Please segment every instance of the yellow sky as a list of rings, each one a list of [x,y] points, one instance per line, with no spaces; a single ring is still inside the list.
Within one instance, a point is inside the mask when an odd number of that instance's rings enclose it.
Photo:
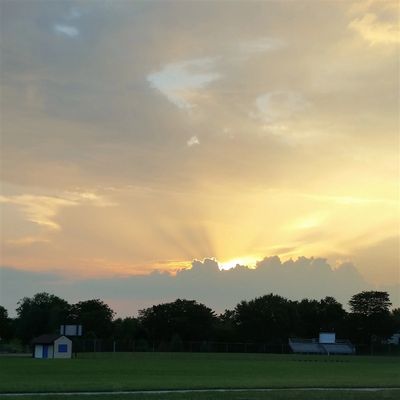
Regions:
[[[151,273],[154,269],[172,271],[190,266],[193,259],[215,258],[223,269],[238,264],[253,266],[265,257],[279,255],[282,260],[304,256],[327,258],[333,268],[350,261],[371,285],[399,284],[399,6],[397,1],[197,2],[45,2],[1,2],[1,53],[2,213],[1,232],[2,266],[29,271],[55,272],[66,278],[109,277]]]

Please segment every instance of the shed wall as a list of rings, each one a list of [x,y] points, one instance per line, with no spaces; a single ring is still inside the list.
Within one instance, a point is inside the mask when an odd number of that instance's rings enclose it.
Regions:
[[[35,344],[34,351],[34,358],[42,358],[43,349],[42,345],[37,344],[36,346]]]
[[[48,345],[36,344],[34,350],[34,358],[38,358],[42,359],[43,357],[43,350],[44,346],[47,346],[47,358],[49,358],[49,359],[54,357],[54,346],[51,344]]]
[[[68,338],[64,336],[63,336],[54,341],[54,358],[71,358],[72,354],[72,341]],[[59,351],[60,345],[64,345],[64,349],[66,345],[66,350],[65,352],[61,352]]]
[[[51,343],[49,346],[48,344],[48,358],[51,359],[49,358],[54,358],[54,347]]]

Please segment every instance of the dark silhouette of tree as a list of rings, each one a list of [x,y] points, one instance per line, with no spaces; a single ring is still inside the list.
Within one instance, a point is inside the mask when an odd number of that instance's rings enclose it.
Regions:
[[[286,343],[288,337],[293,335],[294,330],[296,323],[296,315],[294,303],[278,295],[270,294],[247,301],[243,301],[238,304],[235,309],[235,322],[240,336],[243,341],[262,342],[267,342]]]
[[[128,317],[126,318],[119,318],[113,321],[113,338],[121,340],[132,340],[137,338],[143,336],[142,329],[137,319],[133,317]]]
[[[18,317],[16,322],[17,336],[25,343],[27,343],[34,337],[44,333],[49,333],[58,332],[60,325],[66,323],[68,320],[70,315],[71,307],[68,302],[54,295],[44,292],[33,295],[33,298],[25,297],[18,302],[18,308],[16,309]]]
[[[204,305],[193,300],[185,300],[177,299],[175,302],[160,304],[139,311],[139,321],[147,332],[150,339],[156,341],[170,341],[174,336],[174,342],[178,342],[178,334],[180,339],[186,341],[194,341],[206,339],[210,337],[215,319],[215,313],[211,309]]]
[[[392,304],[390,301],[389,295],[387,292],[377,291],[363,291],[363,292],[353,295],[349,302],[351,309],[352,313],[359,314],[368,317],[379,314],[384,314],[389,312],[389,308]]]
[[[347,314],[342,305],[337,300],[332,297],[328,296],[323,299],[319,302],[319,311],[320,331],[333,331],[340,335],[344,334],[346,316]]]
[[[236,324],[235,317],[235,312],[232,310],[225,310],[223,314],[219,315],[217,319],[215,320],[213,330],[213,336],[216,341],[225,342],[235,342],[239,340]]]
[[[367,344],[380,341],[391,336],[394,330],[394,323],[389,310],[391,304],[388,292],[374,291],[364,291],[355,295],[350,299],[349,304],[351,308],[351,313],[349,316],[349,333],[354,341]]]
[[[99,299],[91,299],[93,300],[82,301],[73,305],[71,311],[71,317],[74,322],[83,326],[83,336],[91,336],[95,338],[108,338],[111,336],[113,327],[112,323],[115,313],[109,306]]]
[[[320,313],[320,303],[316,300],[303,299],[299,302],[295,302],[295,306],[297,318],[297,323],[295,329],[296,336],[307,338],[312,338],[318,336],[321,328]]]
[[[12,319],[8,317],[8,313],[6,309],[2,306],[0,306],[0,340],[2,341],[6,341],[10,340],[13,336],[14,332],[13,333],[13,328]]]
[[[396,308],[391,311],[391,317],[393,322],[394,332],[400,333],[400,308]]]
[[[352,313],[347,313],[339,302],[332,297],[326,297],[320,301],[305,299],[298,301],[291,301],[278,295],[270,294],[247,301],[242,301],[232,310],[227,310],[217,318],[213,310],[196,301],[179,299],[173,302],[156,305],[139,311],[138,318],[130,317],[113,320],[115,313],[108,305],[99,299],[81,301],[71,306],[68,302],[54,295],[45,292],[36,294],[32,298],[24,297],[18,304],[16,320],[9,319],[6,308],[0,306],[0,338],[4,341],[16,337],[26,344],[34,337],[44,333],[57,333],[61,324],[73,323],[82,324],[84,336],[96,339],[112,339],[122,341],[126,347],[147,350],[154,342],[162,349],[183,350],[189,341],[202,341],[206,347],[208,341],[231,342],[253,342],[277,344],[286,344],[288,337],[316,338],[320,331],[334,331],[342,338],[347,337],[357,344],[369,344],[383,340],[400,331],[400,309],[390,310],[391,303],[388,293],[376,291],[364,291],[353,296],[349,302]]]

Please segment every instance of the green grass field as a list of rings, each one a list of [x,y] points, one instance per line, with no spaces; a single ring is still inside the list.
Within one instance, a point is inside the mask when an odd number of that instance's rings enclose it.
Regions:
[[[37,360],[29,358],[0,357],[0,393],[26,392],[113,391],[169,389],[255,388],[291,388],[324,387],[336,388],[369,387],[400,387],[400,357],[337,357],[257,354],[177,353],[104,353],[102,354],[80,354],[78,359],[66,360]],[[127,399],[217,399],[330,399],[337,398],[333,392],[316,393],[286,392],[263,393],[251,392],[237,392],[233,393],[215,393],[123,395],[113,396],[102,395],[89,397],[90,400]],[[340,399],[400,399],[400,391],[374,393],[354,393],[340,392]],[[54,396],[47,399],[66,399],[62,396]]]
[[[204,393],[154,394],[108,395],[89,395],[76,396],[64,395],[34,396],[23,396],[23,400],[78,400],[82,399],[89,400],[378,400],[398,400],[400,395],[400,391],[390,390],[392,391],[359,393],[338,391],[334,392],[325,392],[311,391],[303,392],[299,391],[283,392],[275,391],[264,393],[257,393],[245,391],[241,392],[214,393],[212,392]],[[9,400],[14,399],[10,396],[4,396],[4,399]]]

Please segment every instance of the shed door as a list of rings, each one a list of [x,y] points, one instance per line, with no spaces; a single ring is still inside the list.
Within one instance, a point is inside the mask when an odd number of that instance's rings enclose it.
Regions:
[[[42,358],[48,358],[48,345],[45,345],[45,343],[42,347],[43,351],[42,354]]]

